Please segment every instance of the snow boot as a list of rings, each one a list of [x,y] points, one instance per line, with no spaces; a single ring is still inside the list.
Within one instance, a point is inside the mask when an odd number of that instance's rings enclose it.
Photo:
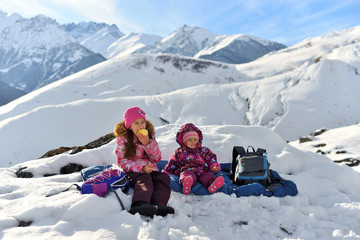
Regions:
[[[159,202],[157,202],[153,205],[157,206],[158,209],[158,213],[157,211],[156,215],[164,217],[169,214],[174,214],[175,212],[174,208],[170,207],[171,206],[166,206],[163,204]]]
[[[224,178],[221,176],[220,176],[216,178],[211,184],[208,188],[208,190],[210,193],[214,193],[223,186],[224,182]]]
[[[151,217],[157,214],[158,210],[157,206],[151,205],[145,202],[139,201],[133,203],[130,210],[128,211],[129,213],[134,215],[134,214],[138,213],[141,215]]]
[[[182,186],[183,184],[183,193],[186,194],[190,194],[191,189],[193,182],[193,180],[191,176],[187,176],[183,181]]]

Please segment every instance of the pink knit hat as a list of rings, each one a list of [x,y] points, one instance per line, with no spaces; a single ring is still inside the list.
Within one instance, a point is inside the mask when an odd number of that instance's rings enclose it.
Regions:
[[[199,139],[199,137],[196,131],[188,131],[190,132],[186,132],[183,136],[183,144],[188,138],[193,137],[197,137],[195,138]]]
[[[143,118],[146,122],[146,115],[144,111],[138,107],[134,107],[127,109],[124,114],[125,126],[128,129],[135,120],[139,118]]]

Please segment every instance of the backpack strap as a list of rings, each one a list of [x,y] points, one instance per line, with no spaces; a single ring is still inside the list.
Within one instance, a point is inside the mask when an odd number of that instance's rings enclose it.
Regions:
[[[265,152],[266,155],[266,149],[258,148],[256,152],[260,154],[262,157]],[[255,152],[255,151],[254,150],[254,152]]]
[[[233,159],[235,158],[236,160],[236,158],[239,154],[243,154],[246,153],[245,149],[241,146],[234,146],[233,149]]]
[[[230,172],[230,176],[232,176],[233,177],[235,173],[237,164],[236,159],[239,154],[241,155],[242,154],[246,153],[245,149],[241,146],[235,146],[233,147],[232,158],[232,162]]]
[[[126,210],[125,209],[124,205],[116,191],[117,190],[115,190],[111,187],[110,186],[109,191],[111,191],[116,195],[118,202],[119,202],[122,209],[122,210]]]
[[[46,197],[50,197],[61,193],[64,192],[69,191],[72,186],[76,186],[76,189],[81,192],[82,187],[77,184],[73,184],[71,185],[66,189],[59,192],[54,193],[46,195]],[[104,196],[108,195],[108,194],[110,191],[114,193],[118,201],[119,202],[122,209],[122,210],[126,210],[125,209],[124,205],[116,191],[117,190],[115,190],[111,187],[110,187],[107,194]]]

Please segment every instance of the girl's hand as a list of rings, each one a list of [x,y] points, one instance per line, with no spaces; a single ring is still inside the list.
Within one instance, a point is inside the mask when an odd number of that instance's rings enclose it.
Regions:
[[[153,169],[152,166],[148,165],[144,165],[142,168],[142,170],[144,173],[148,173],[148,174],[152,172]]]
[[[221,169],[220,165],[217,163],[213,163],[210,167],[210,171],[216,173],[220,171]]]
[[[213,166],[212,169],[213,172],[218,172],[219,171],[219,167],[217,166]]]
[[[143,134],[137,134],[137,136],[139,140],[142,144],[146,146],[147,145],[150,143],[150,140],[148,135],[146,136],[141,135]]]

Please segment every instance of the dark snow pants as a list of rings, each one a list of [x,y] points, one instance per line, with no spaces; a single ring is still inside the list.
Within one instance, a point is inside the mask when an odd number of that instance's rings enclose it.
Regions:
[[[126,173],[131,186],[134,188],[134,194],[132,199],[132,203],[140,201],[146,202],[152,204],[157,202],[161,202],[165,205],[167,205],[171,193],[170,182],[170,177],[166,174],[158,171],[154,171],[149,174],[145,173],[140,173],[130,172]]]

